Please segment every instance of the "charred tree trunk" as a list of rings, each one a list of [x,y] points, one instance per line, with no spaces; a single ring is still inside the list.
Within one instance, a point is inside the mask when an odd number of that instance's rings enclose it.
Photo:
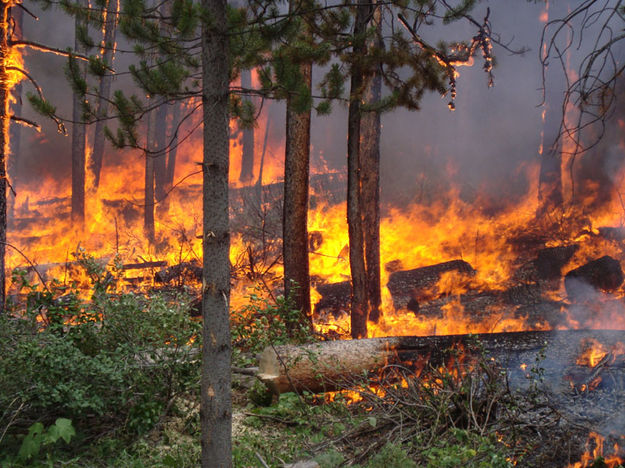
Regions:
[[[9,1],[0,5],[0,102],[0,222],[0,312],[4,312],[5,304],[5,262],[6,242],[7,220],[7,156],[9,149],[9,124],[10,120],[9,111],[9,102],[10,84],[8,79],[7,64],[10,52],[9,43],[9,28],[10,8],[13,2]]]
[[[544,78],[545,94],[543,121],[543,129],[541,145],[539,181],[539,205],[537,214],[539,218],[551,216],[562,210],[564,201],[563,196],[562,174],[561,167],[562,162],[561,155],[561,135],[563,115],[562,104],[563,93],[559,92],[558,83],[562,82],[561,71],[554,56],[553,64],[546,66]],[[556,5],[547,5],[547,15],[558,18],[558,14],[550,14],[549,9]]]
[[[380,245],[380,221],[379,198],[380,166],[380,139],[381,125],[380,112],[375,110],[363,113],[361,124],[361,154],[362,172],[361,201],[366,273],[366,284],[369,306],[369,320],[377,322],[380,314],[381,298]],[[380,73],[376,72],[371,78],[367,87],[365,100],[369,105],[374,105],[380,101],[381,96],[382,78]],[[379,31],[372,47],[381,47],[382,43]],[[380,10],[376,9],[375,24],[380,28]]]
[[[226,0],[202,0],[200,5],[213,21],[202,24],[202,84],[203,116],[203,285],[202,293],[203,329],[201,397],[201,407],[202,449],[201,464],[203,468],[222,467],[226,468],[232,466],[231,422],[232,413],[231,394],[231,346],[229,324],[230,267],[229,254],[230,243],[228,197],[229,147],[229,69]]]
[[[145,169],[144,192],[144,234],[149,243],[153,245],[155,238],[154,211],[155,206],[154,199],[154,160],[152,152],[155,146],[154,141],[154,111],[151,111],[148,116],[147,131],[147,145],[148,151],[145,152]]]
[[[21,125],[12,125],[10,128],[10,155],[7,162],[8,177],[14,192],[13,196],[9,195],[8,204],[8,219],[12,219],[14,210],[17,187],[17,163],[20,152],[21,136]],[[22,39],[23,9],[18,7],[12,8],[10,14],[13,20],[14,28],[12,36],[14,40]],[[11,107],[11,114],[18,116],[22,114],[22,85],[21,82],[15,85],[11,91],[14,101]]]
[[[86,129],[83,119],[82,102],[84,98],[75,91],[73,95],[72,128],[72,187],[71,216],[72,224],[76,227],[82,228],[84,226],[85,210],[85,181],[86,135]],[[84,53],[84,48],[79,39],[79,29],[88,27],[86,23],[81,17],[77,16],[75,22],[75,49],[77,53]],[[77,68],[76,73],[84,80],[86,71],[84,64],[75,61],[73,66]],[[85,6],[84,0],[80,0],[78,3],[81,8]]]
[[[170,144],[168,149],[167,164],[167,168],[166,185],[168,190],[172,189],[175,173],[175,169],[177,153],[178,139],[178,128],[180,124],[180,108],[181,104],[177,102],[173,104],[171,132],[170,139]]]
[[[287,101],[285,156],[285,173],[283,219],[283,249],[285,292],[286,296],[294,299],[295,307],[301,311],[301,323],[311,323],[310,283],[309,270],[307,217],[308,211],[309,181],[310,141],[310,131],[311,113],[310,108],[303,111],[296,108],[297,96],[288,96]],[[300,76],[298,82],[310,92],[311,86],[312,66],[310,62],[300,63],[298,72]],[[289,7],[292,12],[297,8],[296,2],[291,0]]]
[[[254,139],[254,128],[242,128],[242,151],[241,168],[239,178],[240,182],[247,182],[251,181],[253,177],[254,161]],[[251,70],[247,69],[241,70],[241,86],[244,90],[252,88]]]
[[[155,131],[154,140],[156,153],[154,155],[155,202],[161,202],[166,197],[167,191],[167,117],[168,107],[166,103],[162,103],[155,111],[155,123],[154,121]]]
[[[107,73],[100,78],[96,112],[97,118],[95,129],[92,155],[90,161],[90,171],[92,175],[93,190],[97,190],[99,186],[100,177],[103,160],[105,142],[104,133],[105,124],[104,120],[107,114],[107,109],[113,77],[112,73]],[[111,66],[114,58],[118,11],[117,13],[118,0],[108,0],[105,5],[104,32],[101,49],[101,53],[103,61],[107,66]]]
[[[364,83],[364,76],[363,67],[360,61],[367,51],[365,38],[366,28],[370,10],[369,3],[364,0],[359,0],[357,10],[353,33],[353,42],[350,90],[350,99],[348,111],[347,173],[348,180],[347,197],[347,217],[348,225],[350,266],[352,287],[351,302],[351,337],[356,338],[367,337],[368,304],[363,227],[363,216],[361,204],[361,187],[362,167],[360,146],[361,102]]]

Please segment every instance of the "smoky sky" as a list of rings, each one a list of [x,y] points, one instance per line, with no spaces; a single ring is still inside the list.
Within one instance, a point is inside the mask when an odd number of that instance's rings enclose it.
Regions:
[[[473,67],[459,67],[455,113],[448,109],[449,96],[443,98],[435,93],[425,93],[419,112],[396,109],[383,115],[381,146],[381,193],[383,201],[409,201],[435,197],[455,186],[467,199],[483,193],[495,200],[520,196],[528,188],[523,165],[537,161],[542,129],[542,76],[539,58],[540,38],[543,26],[539,18],[545,7],[544,2],[529,2],[514,0],[480,1],[471,14],[480,22],[489,6],[492,29],[512,49],[529,49],[523,55],[514,55],[495,45],[494,87],[489,88],[481,56],[477,55]],[[39,135],[29,129],[22,130],[17,178],[31,181],[50,174],[62,182],[70,179],[70,139],[58,134],[55,124],[35,114],[25,105],[22,114],[41,123],[43,132]],[[345,171],[347,132],[347,110],[345,105],[336,103],[330,116],[313,116],[311,165],[320,167],[324,161],[330,170]],[[39,81],[47,97],[64,116],[71,117],[71,93],[64,71],[66,58],[31,51],[27,57],[27,68]],[[40,18],[37,22],[25,15],[24,34],[30,39],[63,49],[74,44],[74,21],[58,10],[37,11]],[[462,21],[449,26],[422,32],[428,40],[469,38],[477,32],[474,26]],[[263,110],[271,115],[271,139],[284,139],[284,103],[267,103]],[[546,84],[552,101],[561,101],[564,80],[557,77]],[[133,89],[128,76],[117,78],[112,88],[126,87]],[[587,50],[571,50],[571,60],[576,64]],[[566,1],[551,9],[553,16],[566,11]],[[547,131],[545,143],[556,136]],[[320,78],[323,70],[316,70],[315,77]],[[256,137],[262,139],[263,131],[259,129]],[[122,56],[117,64],[128,60]]]

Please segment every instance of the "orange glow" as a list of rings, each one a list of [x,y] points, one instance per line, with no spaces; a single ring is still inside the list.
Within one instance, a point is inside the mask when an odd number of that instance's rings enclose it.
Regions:
[[[605,438],[599,434],[594,432],[591,432],[586,443],[586,451],[582,456],[580,461],[569,465],[568,468],[584,468],[592,466],[594,461],[599,457],[603,457],[605,466],[609,468],[615,468],[625,462],[625,459],[624,459],[617,455],[620,449],[618,444],[614,443],[611,454],[605,454],[604,451]]]

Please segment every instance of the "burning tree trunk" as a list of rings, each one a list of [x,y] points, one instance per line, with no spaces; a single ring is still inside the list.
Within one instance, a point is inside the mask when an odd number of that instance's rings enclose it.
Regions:
[[[351,307],[351,334],[353,338],[367,337],[368,304],[363,227],[363,220],[361,188],[362,167],[360,141],[361,113],[361,101],[364,82],[364,71],[360,60],[366,53],[366,48],[365,34],[370,11],[369,3],[364,0],[359,0],[356,12],[356,18],[354,23],[350,91],[350,99],[348,111],[347,174],[348,179],[347,198],[347,211],[350,267],[352,284]]]
[[[254,129],[246,127],[242,129],[242,152],[241,167],[239,177],[240,182],[247,182],[251,181],[253,177],[254,159]],[[251,70],[247,69],[243,69],[241,72],[241,86],[245,92],[246,89],[251,89],[252,83]]]
[[[558,72],[561,71],[555,63],[551,66],[546,65],[544,73],[545,99],[543,113],[543,122],[542,139],[540,153],[539,200],[538,216],[542,218],[562,209],[564,201],[563,194],[561,162],[562,140],[560,135],[563,116],[562,109],[561,94],[557,92],[557,84],[562,82],[562,78]],[[547,16],[561,17],[557,15],[550,14],[549,9],[556,5],[547,4]],[[543,50],[543,54],[547,51]]]
[[[104,133],[105,124],[104,120],[107,114],[107,109],[111,86],[113,78],[113,74],[107,73],[100,78],[96,112],[97,118],[94,135],[94,140],[92,154],[90,161],[90,169],[93,179],[93,189],[98,190],[103,159],[105,142]],[[104,31],[101,49],[102,60],[107,66],[111,66],[114,58],[117,23],[118,8],[119,4],[118,0],[107,0],[103,9],[104,15]]]
[[[287,102],[285,158],[284,206],[283,213],[283,251],[285,292],[287,297],[294,297],[295,307],[301,310],[301,322],[310,322],[311,314],[307,224],[309,181],[310,139],[310,128],[311,114],[310,107],[304,110],[300,109],[302,100],[295,95],[289,95]],[[297,71],[302,93],[310,94],[312,66],[310,62],[300,63]],[[294,11],[297,5],[294,0],[289,3],[289,11]]]
[[[380,256],[380,221],[379,198],[380,166],[380,138],[381,126],[379,109],[363,113],[361,124],[361,157],[362,169],[361,199],[364,248],[365,248],[366,284],[369,306],[369,320],[377,322],[379,318],[381,301]],[[366,90],[366,102],[371,105],[379,103],[381,96],[382,76],[377,71],[371,78]],[[380,36],[381,32],[379,28],[373,46],[381,48],[383,44]],[[381,28],[380,8],[375,11],[375,19],[376,27]]]
[[[9,148],[9,100],[10,84],[7,69],[10,54],[9,39],[10,9],[14,2],[3,2],[0,6],[1,17],[0,22],[0,137],[0,312],[4,312],[5,298],[5,261],[6,241],[7,219],[7,156]]]
[[[153,157],[154,165],[154,182],[155,190],[154,197],[156,202],[160,202],[166,197],[167,191],[167,153],[166,149],[167,143],[167,116],[168,106],[164,102],[155,110],[154,124],[155,130],[154,141],[156,153]]]
[[[12,186],[14,193],[16,192],[17,182],[17,167],[18,157],[20,153],[21,135],[21,125],[12,125],[10,128],[10,156],[7,163],[8,176]],[[11,16],[13,20],[14,27],[13,32],[13,37],[18,40],[23,38],[22,37],[23,12],[22,8],[11,8]],[[15,99],[11,107],[11,115],[21,115],[22,105],[22,87],[21,82],[13,86],[12,94]],[[8,218],[11,220],[15,203],[15,193],[8,201]]]
[[[73,108],[72,117],[73,121],[72,130],[72,202],[71,217],[73,225],[83,227],[85,214],[85,182],[86,130],[82,115],[83,94],[75,90],[73,96]],[[84,48],[80,38],[81,30],[86,32],[87,25],[85,20],[78,14],[75,21],[75,49],[77,53],[82,53]],[[74,68],[71,73],[76,84],[85,80],[86,70],[85,65],[70,57],[70,68]],[[78,3],[79,8],[85,8],[86,4],[84,0],[79,0]]]
[[[203,327],[201,398],[202,452],[201,463],[203,468],[219,466],[226,468],[232,465],[231,434],[231,348],[229,322],[230,269],[229,252],[230,243],[228,197],[229,143],[229,67],[226,0],[203,0],[199,3],[211,20],[202,25],[202,81],[203,117],[203,281],[202,295]]]
[[[169,191],[173,185],[173,180],[174,180],[178,140],[178,128],[180,124],[180,108],[181,104],[176,101],[173,105],[171,130],[172,128],[170,143],[168,150],[167,163],[167,170],[166,183]]]
[[[149,243],[152,244],[155,238],[154,213],[154,159],[151,151],[155,148],[154,139],[154,111],[151,111],[148,116],[147,131],[147,145],[148,151],[145,152],[145,171],[144,194],[144,233]]]

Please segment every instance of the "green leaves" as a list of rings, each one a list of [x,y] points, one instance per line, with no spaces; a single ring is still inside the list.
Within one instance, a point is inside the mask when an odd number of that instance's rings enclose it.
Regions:
[[[37,422],[30,426],[27,434],[23,440],[17,455],[17,460],[23,462],[38,458],[42,447],[46,447],[54,445],[61,438],[66,444],[70,444],[71,439],[77,434],[72,424],[71,420],[64,418],[58,418],[55,423],[46,430],[42,422]]]

